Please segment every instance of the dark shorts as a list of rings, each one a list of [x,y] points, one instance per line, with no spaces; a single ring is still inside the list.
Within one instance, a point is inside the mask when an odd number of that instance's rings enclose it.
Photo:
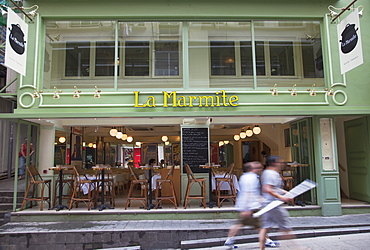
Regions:
[[[259,217],[257,218],[255,218],[251,216],[249,217],[240,217],[239,220],[239,224],[242,224],[244,226],[251,226],[255,228],[256,229],[260,229],[261,227],[261,223]],[[252,212],[256,212],[259,210],[256,210]]]

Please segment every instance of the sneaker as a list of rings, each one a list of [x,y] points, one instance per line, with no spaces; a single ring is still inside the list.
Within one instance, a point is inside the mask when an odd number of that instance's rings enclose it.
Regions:
[[[266,247],[279,247],[280,245],[281,244],[277,241],[274,241],[270,239],[266,239],[265,246]]]
[[[239,247],[237,246],[236,246],[232,243],[226,243],[223,245],[229,248],[227,249],[234,249]]]

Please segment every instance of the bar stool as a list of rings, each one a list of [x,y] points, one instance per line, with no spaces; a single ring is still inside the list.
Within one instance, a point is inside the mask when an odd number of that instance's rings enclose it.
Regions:
[[[128,166],[130,173],[131,180],[125,207],[125,210],[129,207],[132,201],[140,201],[143,205],[145,210],[147,208],[148,196],[149,184],[147,179],[139,179],[138,177],[135,173],[132,166]],[[135,187],[138,187],[138,185],[141,189],[140,195],[135,195],[134,192]]]
[[[87,179],[83,174],[79,172],[75,165],[74,167],[73,165],[74,177],[74,186],[70,202],[69,209],[69,210],[72,208],[73,204],[76,204],[76,208],[78,207],[78,203],[80,202],[84,202],[89,210],[89,212],[94,201],[94,195],[95,181]],[[85,194],[84,192],[85,189]]]
[[[73,184],[74,180],[73,179],[74,172],[75,171],[66,169],[67,170],[63,170],[62,181],[62,189],[63,191],[66,187],[68,189],[68,193],[62,195],[62,199],[64,199],[70,201],[72,194],[74,185]],[[54,200],[53,205],[55,206],[57,199],[59,198],[58,193],[57,191],[60,185],[60,183],[59,181],[55,181],[54,190]],[[69,165],[65,165],[65,167],[72,167]],[[64,167],[64,165],[62,166],[58,166],[60,167]]]
[[[216,192],[217,204],[220,209],[222,202],[223,202],[227,199],[231,199],[234,203],[235,205],[236,197],[236,192],[233,180],[233,173],[235,164],[233,162],[228,168],[223,177],[219,178],[215,177],[216,187]],[[224,184],[228,184],[230,188],[231,193],[227,192],[222,192],[221,187]]]
[[[165,178],[166,179],[157,179],[156,182],[156,191],[155,189],[156,204],[155,209],[157,209],[160,204],[163,200],[167,200],[171,201],[174,205],[177,210],[177,202],[174,185],[173,180],[169,178],[172,177],[173,177],[174,168],[175,166],[173,165],[170,169]],[[162,191],[164,184],[168,184],[169,187],[171,191],[171,195],[170,196],[166,196],[162,195]]]
[[[51,193],[51,180],[43,180],[43,179],[36,168],[35,165],[29,165],[31,166],[27,166],[27,172],[29,176],[28,181],[28,187],[25,194],[20,210],[22,210],[27,202],[31,200],[31,208],[32,206],[32,201],[37,201],[40,205],[40,211],[42,211],[44,206],[44,202],[48,202],[49,206],[50,209],[51,205],[50,197]],[[48,196],[45,196],[44,191],[46,186],[48,189]],[[32,189],[32,193],[30,197],[28,197],[30,193],[31,187]],[[38,189],[39,187],[40,191],[38,192],[37,188]],[[36,195],[39,193],[39,196]]]
[[[196,199],[201,200],[201,203],[205,209],[206,207],[206,179],[204,178],[196,178],[193,173],[189,165],[187,164],[185,164],[185,168],[187,175],[188,180],[187,187],[185,195],[184,204],[184,208],[185,210],[187,206],[191,199]],[[198,183],[201,189],[200,194],[194,195],[190,195],[191,187],[196,183]]]

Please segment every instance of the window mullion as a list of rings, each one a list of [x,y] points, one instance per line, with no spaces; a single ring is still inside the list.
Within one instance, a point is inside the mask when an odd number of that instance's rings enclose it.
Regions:
[[[241,75],[241,54],[240,45],[240,41],[235,41],[234,45],[235,49],[235,66],[236,70],[235,72],[237,77],[240,77]]]
[[[94,42],[90,42],[90,57],[89,64],[90,62],[89,71],[89,76],[90,78],[94,78],[95,76],[96,59],[96,41],[92,41]]]

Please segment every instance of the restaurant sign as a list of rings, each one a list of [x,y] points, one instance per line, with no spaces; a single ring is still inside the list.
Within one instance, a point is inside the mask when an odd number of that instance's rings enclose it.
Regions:
[[[232,95],[228,96],[225,90],[214,92],[216,93],[212,95],[188,95],[180,94],[175,91],[169,92],[163,91],[160,99],[153,95],[144,95],[139,92],[141,91],[134,91],[135,104],[134,107],[146,107],[150,108],[159,106],[164,107],[233,107],[238,106],[238,102],[239,98],[237,95]]]

